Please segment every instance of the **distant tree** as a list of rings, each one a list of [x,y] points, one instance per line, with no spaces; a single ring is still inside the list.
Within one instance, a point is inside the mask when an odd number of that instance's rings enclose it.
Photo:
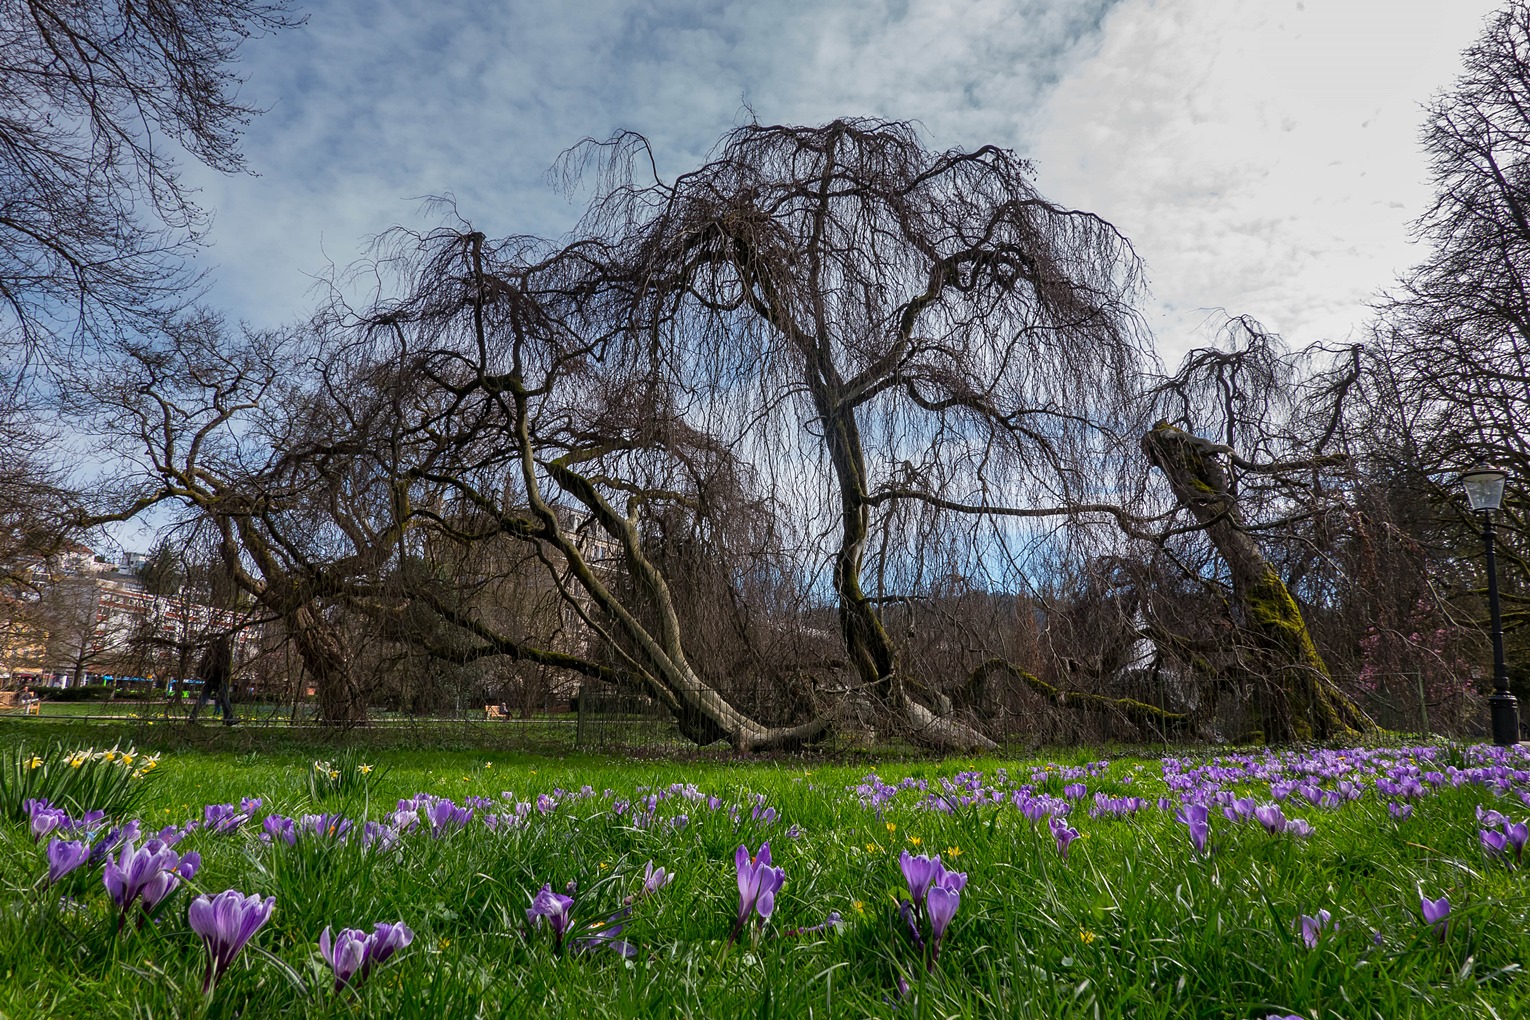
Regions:
[[[179,593],[186,579],[186,571],[178,554],[167,541],[161,540],[154,547],[136,571],[136,576],[150,595],[171,595]]]

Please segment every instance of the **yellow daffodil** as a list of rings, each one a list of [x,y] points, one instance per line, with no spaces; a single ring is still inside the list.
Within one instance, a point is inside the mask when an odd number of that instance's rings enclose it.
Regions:
[[[374,766],[367,764],[362,764],[357,767],[358,772],[363,775],[368,775],[374,770]]]
[[[44,763],[42,758],[34,754],[26,762],[26,767],[31,770],[41,767]]]
[[[328,779],[335,780],[339,779],[340,775],[340,770],[332,769],[328,772]]]

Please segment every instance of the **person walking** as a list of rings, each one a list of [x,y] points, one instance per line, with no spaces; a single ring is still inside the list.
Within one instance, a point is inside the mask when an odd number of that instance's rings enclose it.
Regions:
[[[232,660],[232,641],[226,633],[217,637],[210,643],[198,666],[197,673],[203,682],[203,688],[189,715],[188,722],[195,722],[202,706],[209,700],[213,700],[222,714],[224,724],[232,726],[238,723],[234,716],[231,698],[233,665]]]

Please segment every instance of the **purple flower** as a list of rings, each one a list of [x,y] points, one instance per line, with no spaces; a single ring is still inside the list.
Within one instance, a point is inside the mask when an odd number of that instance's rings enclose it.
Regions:
[[[959,890],[950,889],[936,884],[929,889],[927,900],[927,908],[931,930],[931,946],[930,967],[932,970],[939,953],[943,937],[960,903],[960,895]]]
[[[342,929],[337,935],[331,936],[331,928],[327,927],[318,939],[321,955],[335,973],[335,991],[352,982],[358,984],[396,952],[412,943],[413,933],[406,924],[381,922],[375,925],[373,933],[366,933],[357,929]]]
[[[1274,804],[1256,807],[1253,812],[1254,818],[1271,834],[1284,832],[1286,828],[1286,820],[1282,810],[1279,806]]]
[[[1414,810],[1414,805],[1410,804],[1398,804],[1395,800],[1388,803],[1388,810],[1394,820],[1401,821],[1407,820],[1412,814]]]
[[[1508,844],[1508,837],[1502,832],[1486,829],[1479,831],[1479,839],[1486,850],[1495,855],[1502,855]]]
[[[135,901],[141,899],[145,913],[150,912],[179,885],[181,880],[191,878],[200,866],[200,856],[194,852],[181,857],[158,839],[150,839],[141,849],[135,849],[131,841],[125,842],[116,861],[108,858],[103,875],[103,882],[109,894],[120,910],[119,927]]]
[[[1426,923],[1433,925],[1438,936],[1443,941],[1448,929],[1448,918],[1450,911],[1450,904],[1447,896],[1443,896],[1435,901],[1421,895],[1420,906],[1421,913]]]
[[[82,841],[66,841],[55,838],[50,841],[47,849],[48,869],[47,882],[52,885],[77,868],[88,859],[90,851],[89,844]]]
[[[209,804],[204,807],[203,825],[208,831],[218,834],[229,834],[234,832],[251,817],[248,812],[242,812],[230,804]]]
[[[47,799],[29,799],[23,803],[28,814],[30,828],[34,842],[40,841],[42,837],[57,829],[67,831],[73,827],[71,818],[65,810],[53,807]]]
[[[938,854],[933,859],[924,855],[912,856],[904,849],[899,858],[900,868],[907,884],[911,904],[917,910],[923,907],[926,894],[931,885],[946,873]]]
[[[662,867],[655,869],[651,860],[645,865],[645,873],[642,894],[650,894],[656,892],[673,880],[673,874],[668,872]]]
[[[756,856],[751,857],[746,846],[740,844],[735,854],[735,861],[740,901],[738,916],[730,942],[736,939],[751,914],[757,914],[762,924],[768,920],[773,912],[776,894],[784,883],[784,870],[772,867],[769,844],[764,842]]]
[[[335,991],[347,985],[353,976],[360,971],[366,956],[368,934],[356,929],[345,928],[332,938],[330,927],[326,927],[319,937],[320,954],[335,974]]]
[[[1302,915],[1299,921],[1302,939],[1310,950],[1316,947],[1323,931],[1330,926],[1331,914],[1328,910],[1320,910],[1316,916]]]
[[[1066,860],[1070,843],[1080,836],[1079,831],[1069,826],[1064,822],[1054,817],[1049,820],[1049,826],[1056,843],[1058,851]]]
[[[1209,808],[1204,803],[1184,803],[1176,812],[1175,819],[1187,827],[1192,844],[1197,853],[1205,852],[1209,834]]]
[[[274,897],[247,896],[237,890],[231,889],[212,897],[199,895],[188,908],[189,927],[200,936],[209,955],[203,983],[203,994],[208,995],[239,952],[250,939],[270,918],[274,905]]]
[[[1522,860],[1523,852],[1530,837],[1530,822],[1511,823],[1506,819],[1503,824],[1503,830],[1507,846],[1514,850],[1517,861]]]
[[[533,899],[532,906],[525,911],[528,923],[537,926],[545,919],[553,931],[555,942],[555,950],[561,951],[563,938],[570,924],[570,913],[573,903],[573,897],[552,892],[550,884],[544,884]]]

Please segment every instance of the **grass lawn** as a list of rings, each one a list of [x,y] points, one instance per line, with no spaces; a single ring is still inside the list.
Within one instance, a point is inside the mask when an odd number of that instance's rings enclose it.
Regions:
[[[370,746],[323,752],[277,733],[135,729],[139,745],[168,747],[145,778],[119,783],[143,829],[137,848],[164,826],[204,820],[207,805],[233,805],[226,832],[199,825],[165,852],[200,855],[200,864],[144,924],[139,903],[121,919],[98,864],[87,862],[47,885],[50,840],[100,846],[121,817],[66,828],[94,804],[59,802],[68,818],[35,842],[27,815],[0,822],[0,1016],[337,1017],[611,1016],[758,1017],[904,1016],[1309,1018],[1529,1016],[1530,897],[1514,849],[1530,788],[1530,756],[1459,747],[1138,757],[1081,752],[1045,759],[858,764],[631,761],[600,757],[541,757],[472,748],[472,733],[415,746]],[[205,998],[203,943],[187,922],[193,896],[232,889],[275,899],[271,915]],[[321,931],[402,921],[414,934],[406,949],[340,988],[317,946]],[[753,912],[730,945],[740,905],[735,852],[767,843],[784,879],[767,922]],[[57,735],[66,752],[118,739],[110,728],[31,723],[0,725],[8,784],[28,781],[17,747]],[[968,877],[912,892],[898,857],[940,853],[945,868]],[[544,906],[574,883],[568,929],[557,946],[552,918],[529,926],[526,912],[545,884]],[[1204,805],[1210,837],[1199,852],[1178,812]],[[1449,917],[1435,925],[1421,917],[1420,898],[1448,898]],[[936,955],[930,923],[955,904]],[[674,880],[645,892],[648,861]],[[65,782],[67,759],[35,770]],[[120,761],[82,766],[121,778]],[[900,916],[899,903],[913,896],[927,903]],[[1288,831],[1297,816],[1311,825],[1308,836]]]

